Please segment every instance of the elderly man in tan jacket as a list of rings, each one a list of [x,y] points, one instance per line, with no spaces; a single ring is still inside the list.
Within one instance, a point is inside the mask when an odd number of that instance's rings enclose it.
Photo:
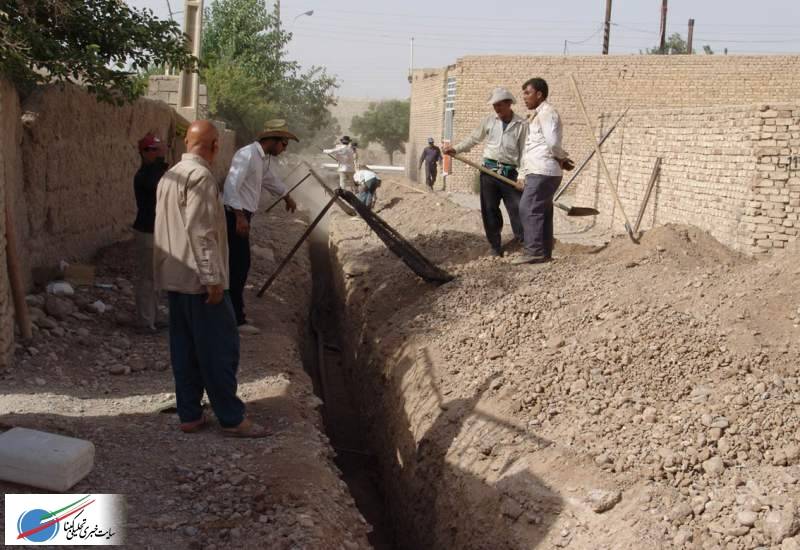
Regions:
[[[168,292],[170,315],[170,353],[175,382],[177,406],[181,431],[188,433],[196,432],[206,425],[201,403],[204,391],[225,434],[240,437],[262,437],[268,434],[267,430],[245,418],[245,404],[237,397],[237,372],[239,360],[239,337],[236,321],[228,291],[228,253],[225,215],[220,190],[210,168],[219,148],[217,129],[209,121],[196,121],[187,129],[186,142],[187,152],[178,163],[164,175],[158,186],[154,240],[154,275],[157,288]]]

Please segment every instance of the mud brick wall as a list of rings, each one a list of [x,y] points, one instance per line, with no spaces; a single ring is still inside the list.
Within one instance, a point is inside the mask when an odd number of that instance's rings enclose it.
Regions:
[[[766,129],[762,138],[760,111],[753,106],[794,102],[800,85],[800,56],[604,56],[582,57],[489,56],[460,58],[454,66],[439,70],[416,70],[412,85],[412,147],[422,146],[426,133],[441,137],[443,107],[438,114],[429,112],[433,105],[441,104],[445,91],[428,85],[422,75],[436,73],[444,81],[454,75],[457,85],[454,128],[456,142],[468,134],[485,114],[492,112],[486,101],[495,86],[507,86],[518,96],[517,112],[527,113],[521,101],[521,83],[533,76],[542,76],[550,85],[550,101],[560,112],[564,123],[565,147],[577,162],[591,151],[586,125],[570,86],[569,75],[575,75],[591,117],[596,135],[611,124],[611,115],[629,107],[633,109],[626,124],[629,134],[624,140],[623,167],[620,184],[628,215],[634,219],[643,187],[647,182],[657,148],[665,160],[656,213],[650,212],[644,224],[675,222],[692,223],[708,230],[725,244],[750,252],[782,247],[794,228],[793,179],[789,169],[780,169],[780,160],[797,153],[787,144],[780,150],[765,149],[765,156],[756,156],[763,148],[774,147]],[[600,185],[598,166],[594,160],[577,181],[575,191],[583,201],[591,197],[606,212],[613,212],[607,190]],[[471,192],[474,176],[472,170],[454,162],[453,174],[446,179],[448,191]],[[616,136],[604,146],[615,179],[621,136]],[[788,116],[770,117],[787,123],[778,125],[773,133],[791,141],[792,125]],[[467,156],[480,161],[482,150],[479,145]],[[764,202],[764,196],[778,197],[788,203]],[[776,172],[770,176],[759,175],[760,171]],[[757,198],[748,195],[761,188]],[[755,178],[763,183],[755,189]],[[596,223],[607,223],[602,217]]]
[[[7,365],[13,349],[14,335],[14,322],[6,258],[6,216],[5,211],[7,196],[12,190],[5,182],[20,181],[22,173],[22,162],[19,144],[21,139],[20,107],[16,92],[11,84],[0,78],[0,225],[3,229],[0,233],[0,367]],[[18,252],[24,256],[26,252],[18,246]]]
[[[406,148],[406,168],[408,176],[413,182],[421,179],[424,183],[424,176],[418,169],[419,159],[423,150],[427,145],[427,138],[434,137],[439,145],[443,133],[444,117],[444,100],[447,75],[447,69],[422,69],[414,72],[412,86],[412,97],[410,110],[409,142]]]

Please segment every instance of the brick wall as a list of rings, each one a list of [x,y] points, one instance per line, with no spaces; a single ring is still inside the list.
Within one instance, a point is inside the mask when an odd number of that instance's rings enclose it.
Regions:
[[[409,142],[406,149],[406,168],[408,176],[412,181],[424,180],[424,176],[420,176],[418,169],[419,158],[427,144],[427,138],[434,137],[439,144],[443,131],[443,121],[445,87],[447,75],[447,69],[421,69],[414,72],[412,86],[412,97],[410,111]]]
[[[441,80],[453,75],[457,81],[454,128],[455,140],[463,139],[492,108],[485,103],[495,85],[507,86],[521,99],[516,111],[525,114],[519,87],[528,77],[541,76],[550,83],[550,101],[560,112],[564,123],[565,147],[577,162],[592,150],[585,124],[569,85],[569,76],[574,73],[598,134],[602,123],[610,125],[610,115],[602,119],[602,113],[618,112],[627,107],[633,108],[625,124],[626,138],[616,134],[604,147],[614,174],[623,138],[623,172],[620,183],[629,216],[634,217],[655,156],[664,156],[662,183],[657,194],[658,208],[644,224],[672,222],[692,223],[708,230],[725,243],[750,252],[780,246],[781,239],[792,238],[789,216],[794,214],[792,179],[777,168],[787,146],[772,156],[757,157],[755,152],[771,143],[767,130],[761,138],[762,118],[754,104],[793,102],[800,87],[800,56],[697,56],[633,56],[543,57],[509,56],[466,57],[447,69],[415,71],[412,89],[412,146],[420,147],[427,132],[440,138],[444,111],[429,112],[443,94],[425,83],[424,74],[436,73]],[[613,211],[605,186],[601,187],[595,160],[575,183],[580,200],[593,199],[606,212]],[[455,162],[452,176],[447,178],[447,190],[470,192],[474,179],[473,171]],[[784,187],[761,187],[789,202],[773,203],[750,197],[754,180],[780,182]],[[774,133],[788,140],[794,139],[790,116],[772,117],[783,122]],[[480,145],[467,156],[475,160],[482,158]],[[746,234],[755,224],[769,229],[766,239],[764,230]],[[761,170],[777,172],[771,178],[759,176]],[[767,210],[772,215],[770,223],[763,223]],[[775,224],[789,231],[780,233]],[[607,223],[601,216],[596,223]]]

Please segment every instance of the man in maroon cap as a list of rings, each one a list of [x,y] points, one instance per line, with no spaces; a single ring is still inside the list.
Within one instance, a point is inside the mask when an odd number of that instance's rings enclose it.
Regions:
[[[137,207],[137,214],[133,226],[135,235],[137,262],[135,288],[136,310],[136,325],[144,331],[156,331],[158,305],[157,293],[154,288],[153,265],[153,239],[156,205],[156,194],[158,183],[169,167],[164,159],[165,153],[164,143],[151,133],[147,133],[138,143],[141,165],[134,178],[134,191]]]

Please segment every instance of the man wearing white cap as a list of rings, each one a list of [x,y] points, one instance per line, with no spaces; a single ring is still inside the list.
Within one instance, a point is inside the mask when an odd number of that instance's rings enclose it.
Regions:
[[[258,209],[262,187],[277,196],[284,196],[286,210],[292,212],[296,211],[296,203],[287,193],[286,184],[272,171],[272,159],[285,151],[290,140],[299,141],[297,137],[289,131],[285,120],[276,119],[266,122],[264,129],[257,137],[256,141],[238,150],[234,156],[224,185],[223,200],[225,207],[229,253],[230,293],[240,334],[258,334],[260,330],[248,322],[245,315],[243,295],[251,263],[251,257],[249,235],[251,218]]]
[[[447,147],[443,153],[450,155],[466,152],[485,139],[486,143],[483,154],[483,166],[513,180],[517,178],[528,129],[525,119],[513,112],[511,105],[517,101],[509,90],[499,86],[494,90],[488,103],[493,106],[495,114],[485,117],[468,138],[453,147]],[[500,205],[501,199],[508,213],[515,238],[518,242],[522,242],[524,237],[523,229],[519,216],[519,204],[521,192],[489,175],[480,173],[480,190],[481,212],[485,233],[491,247],[490,254],[498,257],[502,256],[501,237],[503,221]]]

